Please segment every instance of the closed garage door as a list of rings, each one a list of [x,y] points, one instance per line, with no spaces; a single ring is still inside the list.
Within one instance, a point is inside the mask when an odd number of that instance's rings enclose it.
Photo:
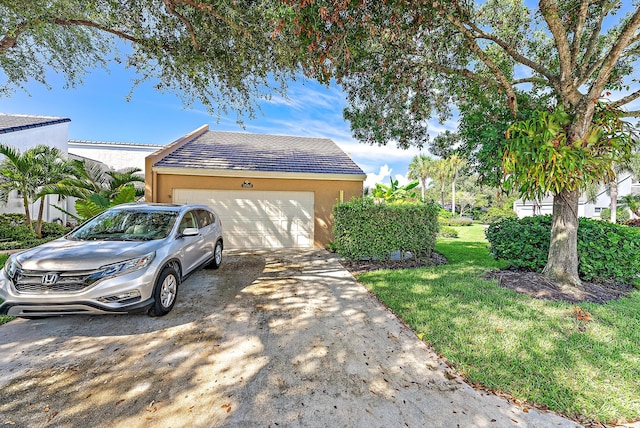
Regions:
[[[219,215],[223,223],[223,234],[226,248],[254,249],[263,248],[312,248],[314,241],[314,192],[209,190],[195,189],[173,189],[173,199],[174,203],[195,203],[211,206]]]

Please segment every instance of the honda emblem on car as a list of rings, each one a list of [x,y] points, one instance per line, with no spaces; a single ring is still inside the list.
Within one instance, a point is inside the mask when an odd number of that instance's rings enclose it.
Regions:
[[[44,275],[43,274],[41,281],[42,285],[53,285],[57,282],[59,278],[59,274],[57,273],[48,273]]]

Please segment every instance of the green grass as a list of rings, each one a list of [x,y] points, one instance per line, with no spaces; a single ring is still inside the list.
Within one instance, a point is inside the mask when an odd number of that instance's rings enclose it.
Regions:
[[[1,325],[8,322],[14,318],[10,316],[0,315],[0,325]],[[0,267],[1,269],[4,265],[9,256],[6,254],[0,254]],[[0,300],[0,304],[2,302],[1,298]]]
[[[418,335],[444,357],[472,383],[478,383],[489,389],[503,392],[532,404],[547,406],[553,410],[584,422],[610,422],[640,419],[640,292],[636,291],[630,297],[600,305],[586,303],[578,305],[538,300],[497,286],[496,282],[483,279],[486,270],[503,267],[503,263],[493,260],[489,253],[482,225],[458,227],[459,239],[439,239],[435,249],[448,258],[450,264],[438,267],[393,271],[378,271],[360,275],[359,280],[364,284],[411,326]],[[579,321],[573,312],[577,306],[591,314],[592,321]]]

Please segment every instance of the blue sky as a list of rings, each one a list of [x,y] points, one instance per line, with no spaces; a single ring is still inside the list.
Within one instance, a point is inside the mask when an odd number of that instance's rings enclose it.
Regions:
[[[368,175],[366,185],[372,186],[377,182],[388,184],[390,176],[402,183],[406,182],[407,169],[412,157],[419,153],[418,149],[402,150],[391,144],[385,147],[371,146],[359,143],[352,138],[348,122],[343,119],[342,112],[345,105],[345,97],[338,86],[326,87],[309,80],[291,82],[287,99],[275,96],[269,101],[261,102],[262,113],[258,112],[255,119],[244,119],[244,129],[236,123],[236,113],[232,112],[217,123],[217,117],[209,115],[204,107],[197,105],[185,107],[177,94],[156,92],[149,84],[141,85],[133,93],[130,101],[125,100],[132,86],[133,73],[112,63],[110,74],[100,69],[93,71],[84,78],[84,84],[75,88],[65,89],[61,78],[52,73],[48,76],[51,90],[35,82],[27,86],[28,93],[18,90],[8,98],[0,98],[0,112],[6,113],[69,117],[71,121],[69,128],[69,138],[96,141],[132,142],[150,144],[166,144],[205,124],[209,124],[210,129],[216,130],[332,138]],[[432,136],[445,129],[450,129],[455,125],[444,126],[435,122],[429,131]]]

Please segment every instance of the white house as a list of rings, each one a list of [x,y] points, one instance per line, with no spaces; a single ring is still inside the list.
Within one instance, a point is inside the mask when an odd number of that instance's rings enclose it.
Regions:
[[[59,117],[0,114],[0,143],[17,148],[22,153],[30,148],[41,144],[60,149],[63,153],[67,154],[68,127],[71,119]],[[57,205],[68,211],[72,207],[69,200],[59,200],[58,196],[48,195],[45,200],[45,209],[43,218],[47,221],[59,221],[63,223],[67,223],[67,215],[53,206]],[[15,190],[10,196],[6,204],[0,203],[0,214],[7,213],[24,213],[23,199]],[[39,207],[39,203],[31,205],[30,210],[32,217],[36,218]]]
[[[611,199],[608,193],[608,186],[602,186],[599,192],[595,203],[589,203],[584,195],[579,199],[578,216],[582,217],[599,218],[603,209],[610,208]],[[519,218],[534,215],[552,214],[553,208],[553,199],[549,196],[540,201],[524,201],[520,199],[514,202],[514,210]],[[640,194],[640,183],[634,181],[632,174],[622,174],[618,179],[618,199],[629,194]]]

